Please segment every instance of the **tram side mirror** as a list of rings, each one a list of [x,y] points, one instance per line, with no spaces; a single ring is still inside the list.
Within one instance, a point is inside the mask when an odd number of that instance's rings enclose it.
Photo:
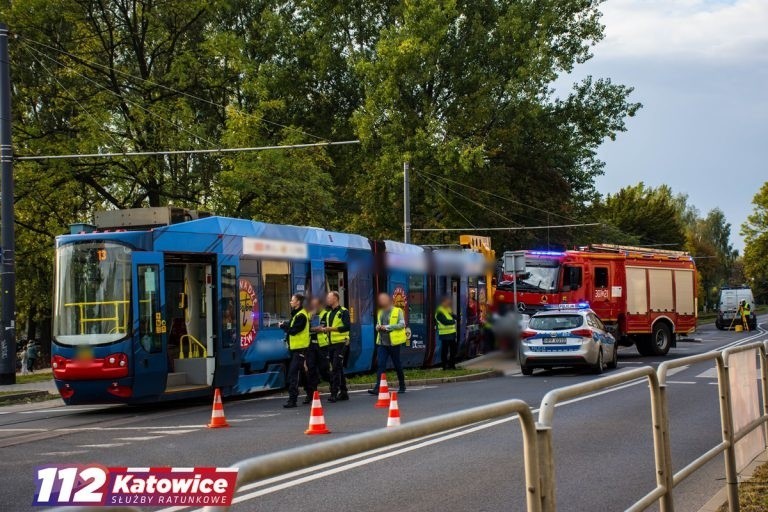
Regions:
[[[182,292],[183,293],[179,293],[178,307],[182,310],[186,310],[187,308],[187,294]]]

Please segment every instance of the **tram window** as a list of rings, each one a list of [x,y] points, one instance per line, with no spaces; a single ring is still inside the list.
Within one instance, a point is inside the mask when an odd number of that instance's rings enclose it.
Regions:
[[[277,327],[280,322],[290,320],[290,302],[291,294],[290,263],[283,261],[262,261],[263,289],[263,319],[265,327]]]
[[[474,325],[479,323],[479,313],[478,290],[478,278],[470,276],[468,284],[468,292],[467,312],[466,316],[468,325]]]
[[[411,324],[423,324],[425,321],[424,285],[424,276],[420,275],[410,275],[408,281],[408,319]]]
[[[232,266],[222,266],[221,273],[221,305],[220,309],[221,313],[222,347],[227,348],[232,346],[237,342],[239,335],[237,317],[238,308],[236,302],[236,294],[238,293],[237,282],[236,267]]]
[[[604,267],[595,267],[595,288],[608,288],[608,268]]]
[[[138,281],[139,321],[140,344],[147,352],[156,353],[162,351],[162,323],[164,319],[160,308],[159,285],[159,267],[155,265],[137,265]]]

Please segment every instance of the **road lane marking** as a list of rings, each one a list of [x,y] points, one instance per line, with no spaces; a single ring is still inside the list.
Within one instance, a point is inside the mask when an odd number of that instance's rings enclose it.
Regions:
[[[116,441],[127,441],[131,442],[136,441],[147,441],[157,439],[159,439],[163,437],[162,435],[157,435],[155,436],[141,436],[133,437],[115,438]]]
[[[102,444],[92,444],[78,445],[78,447],[85,448],[110,448],[124,446],[130,443],[104,443]]]
[[[152,431],[148,432],[148,434],[152,434],[173,435],[179,435],[197,431],[194,429],[185,429],[183,430],[179,430],[157,431]]]
[[[717,369],[716,367],[712,367],[697,375],[696,374],[696,378],[707,378],[716,379],[718,378],[717,373]]]
[[[687,370],[689,367],[689,365],[686,365],[682,366],[670,369],[667,373],[667,376],[672,376],[683,371]]]
[[[74,450],[70,451],[62,451],[48,452],[39,454],[39,455],[49,457],[61,457],[66,456],[77,455],[81,454],[88,453],[88,450]]]
[[[339,461],[334,461],[298,470],[303,473],[313,473],[301,478],[291,478],[296,473],[281,475],[269,480],[276,481],[282,481],[290,478],[292,480],[234,498],[233,504],[239,503],[315,480],[343,472],[422,448],[484,430],[502,424],[518,420],[517,414],[497,420],[485,422],[475,426],[460,427],[464,430],[447,434],[443,432],[433,435],[438,437],[426,441],[418,442],[421,438],[410,441],[417,443],[396,450],[346,464],[338,465]],[[592,398],[645,383],[648,379],[638,379],[633,381],[559,403],[554,407],[561,407]],[[186,508],[180,507],[161,509],[161,512],[177,512]],[[246,487],[251,488],[267,485],[261,482],[255,482],[238,491],[242,492]],[[328,465],[336,465],[336,467],[318,473],[317,470]],[[378,449],[381,450],[391,449],[394,445]],[[365,454],[358,454],[355,458],[365,457]],[[539,409],[532,409],[533,414],[537,413]]]
[[[665,382],[668,384],[684,384],[693,385],[698,383],[694,381],[677,381],[669,380]]]

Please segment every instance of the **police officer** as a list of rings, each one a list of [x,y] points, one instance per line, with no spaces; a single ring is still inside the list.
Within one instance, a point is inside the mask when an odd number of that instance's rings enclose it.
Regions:
[[[331,291],[327,296],[326,300],[329,310],[327,317],[326,325],[321,332],[328,336],[329,346],[329,356],[331,367],[331,395],[328,402],[349,400],[349,398],[344,370],[344,356],[346,348],[349,344],[350,318],[348,310],[340,305],[340,294],[336,291]]]
[[[376,336],[378,372],[375,387],[367,392],[373,395],[377,395],[379,391],[380,375],[386,371],[388,360],[391,360],[398,376],[399,386],[398,393],[406,393],[404,374],[400,357],[401,348],[407,341],[406,327],[403,310],[393,305],[390,296],[386,293],[380,293],[378,300],[378,310],[376,316]]]
[[[283,408],[296,408],[301,374],[305,371],[306,352],[310,345],[310,328],[308,312],[304,308],[304,296],[296,293],[290,300],[291,314],[291,322],[280,322],[279,327],[286,331],[291,357],[287,374],[289,397]]]
[[[311,300],[310,312],[310,346],[307,352],[307,396],[305,403],[311,403],[311,396],[317,389],[321,378],[330,383],[331,381],[328,354],[329,337],[327,333],[322,332],[327,325],[327,318],[329,311],[318,297]]]
[[[451,299],[448,297],[444,297],[435,312],[435,317],[438,334],[441,344],[441,361],[443,370],[455,369],[455,365],[457,349],[457,321],[451,309]]]

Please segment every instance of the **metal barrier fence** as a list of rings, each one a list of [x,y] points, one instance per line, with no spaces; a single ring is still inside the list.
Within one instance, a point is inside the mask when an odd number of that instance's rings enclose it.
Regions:
[[[553,451],[552,434],[555,408],[564,401],[618,385],[646,379],[649,384],[656,478],[656,487],[626,510],[632,512],[644,510],[658,501],[660,512],[674,512],[673,489],[720,453],[724,453],[729,512],[739,512],[735,443],[762,426],[768,438],[768,341],[733,346],[726,349],[663,362],[656,370],[649,366],[629,370],[591,381],[556,389],[547,393],[541,401],[538,422],[534,422],[532,410],[524,401],[515,399],[412,422],[395,428],[377,430],[321,443],[307,447],[301,447],[248,459],[235,464],[238,469],[237,488],[266,478],[278,476],[319,464],[439,433],[496,418],[518,415],[523,436],[523,448],[527,512],[552,512],[556,510],[555,487],[555,460]],[[671,440],[669,435],[668,384],[667,377],[671,369],[714,360],[717,370],[718,388],[722,441],[675,473],[672,472]],[[760,361],[762,414],[735,433],[729,379],[729,358],[734,354],[754,350]],[[225,511],[228,507],[205,507],[206,512]]]
[[[277,476],[313,465],[327,462],[405,441],[415,440],[425,436],[491,419],[518,414],[523,436],[523,451],[525,471],[525,491],[528,512],[541,512],[541,501],[536,443],[536,429],[532,413],[528,404],[521,400],[514,399],[498,403],[473,408],[458,412],[416,421],[394,428],[386,428],[321,443],[308,447],[301,447],[248,459],[234,465],[239,469],[237,481],[237,487],[265,478]],[[225,511],[227,507],[205,507],[206,512]]]

